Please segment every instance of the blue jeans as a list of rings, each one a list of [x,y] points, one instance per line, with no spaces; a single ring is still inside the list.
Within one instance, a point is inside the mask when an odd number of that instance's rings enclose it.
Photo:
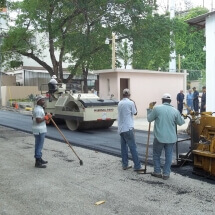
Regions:
[[[163,148],[165,151],[165,163],[163,167],[163,175],[168,176],[169,176],[171,171],[172,157],[173,147],[175,143],[161,143],[155,138],[153,142],[153,158],[154,168],[154,172],[160,174],[161,172],[160,159]]]
[[[46,133],[41,133],[38,135],[34,135],[35,139],[35,156],[33,157],[38,158],[42,158],[42,151],[44,143],[44,141]]]
[[[127,167],[128,165],[128,147],[129,147],[132,157],[134,164],[134,169],[137,170],[141,168],[141,165],[138,156],[137,149],[134,136],[133,130],[130,130],[126,132],[123,132],[120,134],[121,138],[121,149],[122,163],[122,167]]]

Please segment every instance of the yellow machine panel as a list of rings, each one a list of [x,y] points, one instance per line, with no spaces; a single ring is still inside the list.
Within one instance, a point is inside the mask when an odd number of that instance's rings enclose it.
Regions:
[[[205,113],[201,113],[201,115],[198,120],[192,120],[193,131],[191,134],[191,138],[193,138],[194,142],[194,148],[192,151],[193,157],[194,155],[194,170],[200,170],[204,171],[207,175],[215,176],[215,117],[211,115],[213,114],[210,112],[203,112]]]

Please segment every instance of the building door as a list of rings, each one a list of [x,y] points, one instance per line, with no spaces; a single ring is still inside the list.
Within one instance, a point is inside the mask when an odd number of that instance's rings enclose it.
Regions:
[[[129,88],[130,83],[130,79],[128,79],[120,78],[120,101],[123,97],[122,92],[125,88]]]

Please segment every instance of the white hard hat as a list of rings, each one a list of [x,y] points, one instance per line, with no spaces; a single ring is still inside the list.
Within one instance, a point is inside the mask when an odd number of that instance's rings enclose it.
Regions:
[[[130,90],[126,88],[126,89],[123,90],[123,95],[127,95],[125,94],[130,95]]]
[[[38,95],[38,97],[37,95],[35,99],[36,101],[37,104],[41,99],[45,99],[45,97],[41,95]]]
[[[58,76],[54,75],[53,74],[52,79],[56,79],[57,77]]]
[[[171,100],[171,95],[167,93],[165,93],[164,95],[163,93],[162,99],[167,99]]]

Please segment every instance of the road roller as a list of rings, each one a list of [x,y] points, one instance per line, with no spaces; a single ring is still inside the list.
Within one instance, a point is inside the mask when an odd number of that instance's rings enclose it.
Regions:
[[[117,118],[118,110],[117,111],[118,101],[113,98],[113,94],[109,99],[102,99],[96,95],[92,93],[77,93],[72,90],[66,90],[66,84],[61,84],[54,93],[49,91],[47,97],[45,107],[45,111],[52,114],[54,119],[58,120],[59,119],[64,120],[68,128],[73,131],[78,130],[82,130],[102,128],[107,128],[111,127],[114,122]]]

